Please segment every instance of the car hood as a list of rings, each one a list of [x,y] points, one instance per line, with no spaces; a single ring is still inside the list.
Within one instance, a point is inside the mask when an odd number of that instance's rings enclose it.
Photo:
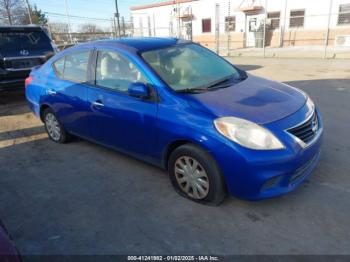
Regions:
[[[189,101],[190,105],[200,110],[210,112],[218,117],[231,116],[239,117],[260,124],[264,124],[282,119],[295,112],[305,104],[307,98],[304,93],[290,86],[248,74],[248,78],[227,88],[218,89],[213,91],[189,95]]]

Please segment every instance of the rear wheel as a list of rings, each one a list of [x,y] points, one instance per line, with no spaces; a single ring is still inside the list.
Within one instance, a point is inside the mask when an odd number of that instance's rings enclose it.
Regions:
[[[205,204],[218,205],[224,200],[226,194],[224,181],[217,165],[208,152],[193,144],[186,144],[176,149],[170,156],[168,164],[168,170],[172,184],[177,192],[181,195],[194,201]]]
[[[60,123],[55,114],[51,108],[46,108],[43,114],[44,125],[45,123],[45,128],[48,134],[50,139],[57,143],[65,143],[69,141],[70,137],[70,135],[66,132],[64,128]]]

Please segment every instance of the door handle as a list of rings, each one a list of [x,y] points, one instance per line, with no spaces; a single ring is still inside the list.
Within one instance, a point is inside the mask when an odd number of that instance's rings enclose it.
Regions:
[[[93,101],[95,102],[92,102],[93,107],[104,107],[104,104],[102,102],[98,101]]]
[[[47,90],[47,93],[51,95],[53,95],[57,94],[57,92],[51,89]]]

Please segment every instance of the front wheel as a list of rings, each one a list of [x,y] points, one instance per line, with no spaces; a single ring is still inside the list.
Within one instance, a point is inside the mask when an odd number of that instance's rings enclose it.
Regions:
[[[188,144],[178,147],[171,155],[168,164],[168,170],[171,182],[177,192],[181,195],[192,200],[203,204],[218,205],[224,200],[226,194],[224,181],[217,165],[213,158],[212,158],[208,152],[193,144]]]
[[[58,120],[55,114],[51,108],[47,108],[44,112],[43,114],[43,118],[45,126],[45,128],[48,134],[50,139],[57,143],[65,143],[69,141],[70,137],[70,136],[65,130]]]

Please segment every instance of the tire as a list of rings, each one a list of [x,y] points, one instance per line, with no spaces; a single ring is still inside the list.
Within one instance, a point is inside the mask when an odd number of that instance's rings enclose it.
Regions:
[[[226,195],[226,189],[223,177],[215,161],[208,152],[193,144],[186,144],[175,149],[170,156],[168,163],[168,170],[170,179],[173,186],[180,195],[198,203],[209,205],[219,205],[224,199]]]
[[[48,135],[51,140],[57,143],[66,143],[70,141],[71,140],[71,136],[67,133],[63,126],[59,121],[54,112],[51,108],[47,108],[43,113],[43,123],[44,121],[46,131]]]

